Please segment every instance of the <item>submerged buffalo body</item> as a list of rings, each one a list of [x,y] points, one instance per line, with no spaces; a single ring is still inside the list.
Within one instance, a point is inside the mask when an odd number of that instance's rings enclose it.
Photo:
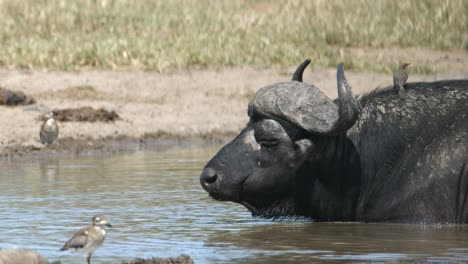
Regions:
[[[309,217],[317,221],[360,221],[468,223],[468,80],[455,80],[426,83],[408,83],[404,99],[395,95],[391,89],[378,90],[357,98],[353,96],[345,78],[342,64],[337,68],[338,98],[333,101],[328,98],[317,88],[302,82],[302,72],[310,61],[306,60],[297,70],[292,81],[270,85],[259,90],[249,105],[248,112],[250,121],[240,134],[231,142],[222,148],[207,164],[200,177],[201,185],[214,199],[239,203],[248,208],[253,215],[267,217],[289,217],[300,216]]]

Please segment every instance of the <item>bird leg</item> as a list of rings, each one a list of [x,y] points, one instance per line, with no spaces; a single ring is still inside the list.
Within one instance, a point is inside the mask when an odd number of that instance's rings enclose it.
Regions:
[[[89,253],[88,257],[87,258],[87,264],[91,264],[90,260],[91,258],[92,253]]]

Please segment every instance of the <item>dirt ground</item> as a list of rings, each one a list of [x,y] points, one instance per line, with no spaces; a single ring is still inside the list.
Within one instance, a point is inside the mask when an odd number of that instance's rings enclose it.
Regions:
[[[67,151],[78,152],[91,149],[108,150],[125,144],[144,145],[151,141],[174,139],[199,139],[208,141],[233,137],[248,121],[246,110],[248,102],[259,88],[277,82],[286,81],[290,79],[295,68],[261,70],[249,68],[227,68],[216,70],[198,70],[168,74],[140,71],[98,71],[64,72],[17,70],[0,70],[0,86],[14,90],[20,90],[36,99],[37,104],[33,105],[12,107],[0,106],[0,157],[31,152],[60,152]],[[114,110],[121,118],[113,122],[60,122],[59,145],[45,148],[39,141],[39,130],[42,122],[40,116],[51,110],[86,106]],[[410,75],[408,82],[448,79],[468,79],[468,53],[434,52],[420,60],[426,63],[437,63],[451,66],[447,72],[430,75]],[[354,93],[359,94],[376,88],[393,84],[391,74],[381,74],[347,71],[345,66],[345,73]],[[332,98],[336,97],[336,70],[313,67],[304,72],[304,81],[315,85]],[[377,59],[389,58],[389,55],[376,51],[355,50],[356,56],[373,56]],[[416,56],[423,56],[414,50]]]

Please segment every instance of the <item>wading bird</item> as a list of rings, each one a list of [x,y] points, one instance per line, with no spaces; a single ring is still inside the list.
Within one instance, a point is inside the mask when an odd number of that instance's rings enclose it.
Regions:
[[[95,250],[103,244],[105,238],[106,232],[105,227],[112,227],[106,218],[102,216],[94,216],[92,219],[92,226],[90,227],[84,228],[74,233],[71,239],[65,243],[65,244],[61,249],[62,251],[71,249],[78,250],[82,250],[84,254],[84,263],[91,264],[90,260],[92,255]]]

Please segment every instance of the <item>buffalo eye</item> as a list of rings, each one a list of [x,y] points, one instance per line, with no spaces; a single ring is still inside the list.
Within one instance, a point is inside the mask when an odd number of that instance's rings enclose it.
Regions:
[[[264,119],[259,121],[254,124],[254,135],[256,142],[260,145],[262,149],[270,149],[276,147],[281,141],[285,134],[283,127],[276,121],[269,119]]]
[[[279,140],[275,139],[260,139],[258,142],[263,149],[263,147],[270,148],[277,146],[279,144]]]

